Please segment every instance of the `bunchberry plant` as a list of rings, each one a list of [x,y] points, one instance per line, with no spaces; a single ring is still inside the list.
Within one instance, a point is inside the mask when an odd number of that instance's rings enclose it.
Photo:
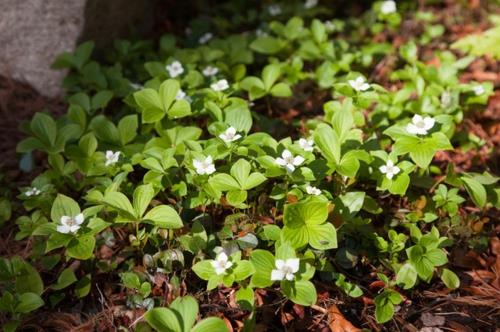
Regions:
[[[311,306],[318,302],[318,291],[325,283],[351,297],[372,297],[377,323],[389,322],[410,289],[441,279],[450,290],[459,287],[460,280],[448,265],[448,248],[452,243],[454,220],[473,204],[478,214],[500,205],[498,179],[484,164],[475,172],[462,172],[451,162],[445,166],[440,158],[449,150],[481,144],[462,137],[459,128],[465,116],[486,104],[494,89],[491,82],[463,83],[458,76],[475,59],[471,56],[460,57],[446,49],[433,52],[441,66],[429,66],[422,57],[421,47],[441,34],[430,29],[424,37],[391,44],[374,42],[376,33],[398,31],[403,13],[396,1],[378,1],[360,18],[324,20],[330,9],[310,0],[291,6],[273,3],[241,19],[244,28],[255,26],[255,30],[232,34],[221,20],[213,18],[210,31],[194,31],[191,37],[164,35],[156,47],[146,42],[118,41],[104,63],[93,61],[93,42],[82,43],[73,54],[59,55],[53,66],[70,70],[64,84],[68,94],[68,112],[57,118],[40,112],[24,127],[27,137],[18,144],[18,152],[28,157],[40,152],[44,159],[34,180],[18,196],[27,211],[16,220],[19,230],[15,239],[29,239],[33,244],[32,260],[60,278],[46,288],[31,264],[18,258],[0,260],[3,284],[0,311],[10,314],[10,332],[19,325],[23,315],[37,309],[65,289],[79,299],[89,296],[103,273],[125,288],[126,307],[145,311],[144,321],[157,331],[227,331],[226,323],[216,316],[198,320],[198,299],[228,288],[240,309],[248,311],[245,330],[256,329],[258,306],[267,300],[262,289],[298,305]],[[382,58],[395,59],[384,81],[371,73]],[[384,283],[378,293],[372,292],[354,274]],[[101,257],[107,247],[114,252],[108,260]],[[18,278],[33,278],[28,288]],[[65,270],[81,261],[77,271]]]

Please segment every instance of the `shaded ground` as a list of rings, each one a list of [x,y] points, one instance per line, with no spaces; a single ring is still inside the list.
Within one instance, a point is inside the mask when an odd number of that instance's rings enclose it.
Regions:
[[[455,246],[450,258],[452,268],[457,271],[462,282],[460,290],[451,293],[439,282],[430,285],[422,285],[411,292],[400,308],[393,322],[385,326],[388,331],[417,331],[424,327],[453,331],[497,331],[500,327],[500,228],[498,211],[491,210],[480,220],[469,220],[464,226],[472,235],[487,241],[485,250],[481,252],[470,249],[464,239]],[[367,275],[360,281],[352,274],[352,279],[366,285],[367,296],[357,299],[347,298],[337,287],[327,283],[318,283],[318,304],[310,309],[278,300],[272,291],[258,291],[256,303],[270,303],[258,308],[258,331],[277,331],[283,329],[282,324],[287,325],[291,331],[358,331],[353,325],[378,331],[379,327],[368,309],[373,307],[372,298],[380,286],[368,280],[376,279],[374,275]],[[38,312],[27,319],[23,331],[115,331],[118,325],[131,326],[144,313],[139,310],[129,310],[125,305],[125,293],[103,274],[97,281],[97,285],[84,303],[75,302],[67,312]],[[24,136],[18,128],[21,123],[30,119],[35,112],[46,110],[53,114],[61,114],[66,110],[63,100],[45,98],[28,86],[0,76],[0,150],[2,170],[6,173],[6,185],[14,191],[17,186],[27,183],[30,179],[18,170],[15,146]],[[439,154],[435,161],[442,163],[452,162],[462,171],[469,171],[484,163],[499,175],[500,117],[500,91],[496,90],[484,112],[470,112],[462,125],[462,129],[486,141],[482,149],[466,151],[457,150]],[[246,318],[246,313],[237,308],[233,289],[220,289],[209,293],[202,291],[196,294],[203,314],[214,313],[230,321],[236,326]],[[475,61],[460,79],[464,80],[493,81],[498,89],[500,83],[500,67],[498,62],[488,58],[482,58]],[[486,28],[487,24],[465,25],[449,18],[457,15],[455,7],[451,6],[445,10],[438,12],[447,28],[444,41],[448,42],[466,34]],[[14,225],[0,229],[0,255],[7,256],[26,253],[31,244],[24,242],[13,241]],[[158,296],[171,296],[169,289],[174,288],[163,276],[158,276],[152,293]],[[284,108],[276,116],[286,122],[305,115],[295,109]],[[110,259],[114,253],[110,248],[101,247],[97,255],[102,259]],[[307,112],[314,112],[316,100],[310,100],[303,108]],[[170,30],[173,22],[166,21],[156,24]],[[388,72],[382,64],[376,74],[382,77]],[[465,216],[470,212],[479,212],[474,207],[460,212]],[[430,45],[429,49],[441,47],[437,43]],[[187,286],[181,285],[179,292],[185,291]],[[410,28],[412,22],[404,22]],[[477,15],[475,12],[464,15]]]

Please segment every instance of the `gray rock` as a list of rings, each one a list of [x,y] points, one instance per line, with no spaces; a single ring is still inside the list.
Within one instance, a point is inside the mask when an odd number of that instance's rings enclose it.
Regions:
[[[124,0],[0,0],[0,75],[30,84],[41,94],[52,97],[61,95],[63,91],[60,84],[66,72],[51,69],[50,66],[57,55],[63,52],[72,52],[80,40],[95,39],[97,47],[109,45],[113,38],[126,36],[130,30],[135,30],[140,33],[145,31],[152,25],[153,9],[152,0],[136,1]]]

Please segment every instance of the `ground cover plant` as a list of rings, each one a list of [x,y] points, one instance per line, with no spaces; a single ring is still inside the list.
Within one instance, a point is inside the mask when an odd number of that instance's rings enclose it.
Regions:
[[[30,184],[0,198],[0,223],[16,223],[15,240],[28,242],[27,255],[14,255],[0,259],[0,307],[5,332],[26,328],[26,322],[39,313],[62,310],[69,304],[84,307],[104,306],[106,296],[121,304],[119,314],[112,309],[110,325],[93,325],[99,330],[174,331],[242,331],[295,329],[347,331],[393,329],[412,313],[412,295],[438,285],[440,292],[453,295],[463,282],[450,262],[450,252],[460,244],[484,252],[488,251],[488,232],[494,232],[500,197],[496,165],[484,162],[465,169],[449,157],[454,151],[483,151],[487,157],[496,153],[481,137],[463,130],[464,119],[484,111],[495,89],[493,81],[460,79],[480,54],[459,53],[447,45],[431,46],[445,34],[445,26],[438,22],[433,11],[420,10],[411,2],[379,1],[369,5],[361,15],[333,19],[327,2],[308,1],[290,4],[269,3],[245,12],[245,2],[219,3],[220,16],[195,18],[187,35],[165,33],[157,42],[117,40],[104,59],[95,60],[92,41],[83,42],[74,53],[62,54],[54,61],[54,68],[69,69],[63,84],[67,92],[67,113],[57,117],[41,111],[22,127],[27,136],[17,146],[22,170],[37,173]],[[425,27],[419,35],[400,36],[405,16]],[[319,314],[308,326],[295,325],[294,318]],[[363,306],[363,317],[348,314],[350,304]],[[347,303],[342,315],[334,299]],[[17,201],[23,203],[17,214],[10,211]],[[490,44],[495,27],[483,38]],[[467,48],[467,38],[453,46]],[[235,14],[229,21],[224,13]]]

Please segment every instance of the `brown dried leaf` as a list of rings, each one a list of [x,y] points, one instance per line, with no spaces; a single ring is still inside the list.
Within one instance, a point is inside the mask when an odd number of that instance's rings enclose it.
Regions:
[[[328,308],[328,321],[330,329],[334,332],[358,332],[362,330],[354,326],[347,320],[345,318],[338,308],[334,303],[332,306]]]

